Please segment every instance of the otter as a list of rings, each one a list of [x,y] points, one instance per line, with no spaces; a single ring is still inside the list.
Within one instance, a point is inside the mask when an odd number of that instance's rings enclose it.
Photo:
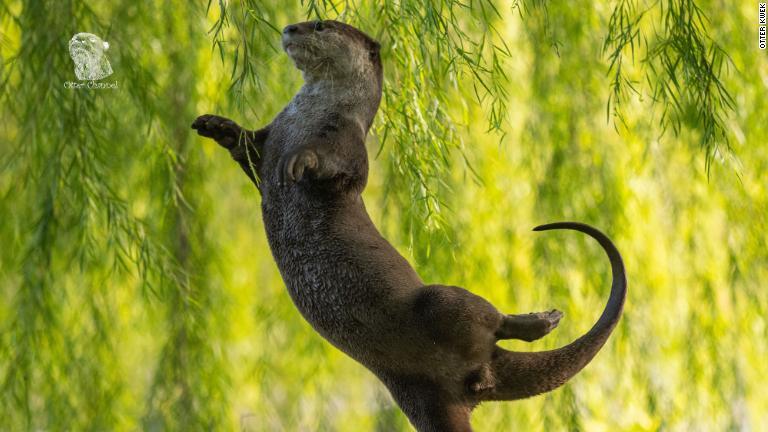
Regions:
[[[555,389],[579,372],[602,347],[621,316],[626,290],[626,279],[622,258],[610,239],[595,228],[572,221],[538,226],[535,230],[569,229],[583,232],[597,240],[609,257],[613,280],[607,307],[590,331],[565,347],[545,352],[511,352],[495,345],[501,339],[537,340],[556,328],[563,314],[556,310],[527,314],[503,314],[486,300],[460,287],[424,283],[407,261],[380,234],[368,215],[360,193],[366,185],[369,167],[365,141],[382,97],[382,73],[379,43],[361,31],[342,22],[327,20],[291,24],[282,31],[282,47],[303,75],[305,84],[271,123],[260,130],[246,130],[230,119],[208,114],[198,117],[191,126],[202,136],[212,138],[229,151],[261,193],[263,221],[270,248],[293,303],[312,327],[332,344],[373,372],[382,381],[417,431],[470,431],[470,413],[480,402],[522,399]]]

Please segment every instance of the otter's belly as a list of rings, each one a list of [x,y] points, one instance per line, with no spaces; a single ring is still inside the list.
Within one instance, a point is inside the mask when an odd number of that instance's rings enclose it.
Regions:
[[[299,207],[283,202],[277,209],[264,199],[263,203],[264,223],[271,250],[292,300],[305,319],[323,336],[345,352],[354,355],[367,343],[376,342],[378,331],[396,312],[392,309],[385,283],[377,275],[375,269],[362,267],[353,247],[334,233],[332,216],[323,208],[315,208],[304,201]]]
[[[417,334],[404,335],[402,329],[412,324],[413,316],[410,299],[413,291],[424,285],[407,262],[378,232],[365,211],[364,205],[359,198],[341,202],[331,202],[306,193],[300,188],[295,187],[272,194],[268,191],[263,195],[262,206],[264,224],[271,250],[293,302],[306,320],[324,337],[341,350],[370,368],[379,361],[413,355],[411,351],[423,348],[424,340]]]

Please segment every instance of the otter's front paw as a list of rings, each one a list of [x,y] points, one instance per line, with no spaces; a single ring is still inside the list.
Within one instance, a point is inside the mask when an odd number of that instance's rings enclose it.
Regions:
[[[193,123],[191,127],[196,130],[199,135],[214,139],[219,144],[225,148],[230,149],[234,148],[237,144],[243,129],[233,121],[229,119],[220,116],[209,114],[205,114],[197,118]]]
[[[296,152],[283,156],[280,163],[279,180],[280,186],[285,185],[289,182],[299,182],[307,172],[318,170],[319,162],[317,154],[313,150],[303,149]]]

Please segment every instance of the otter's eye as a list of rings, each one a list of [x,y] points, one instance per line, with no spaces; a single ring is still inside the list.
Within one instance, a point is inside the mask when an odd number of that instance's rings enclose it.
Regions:
[[[314,31],[322,31],[324,30],[324,26],[322,21],[316,21],[314,25]]]

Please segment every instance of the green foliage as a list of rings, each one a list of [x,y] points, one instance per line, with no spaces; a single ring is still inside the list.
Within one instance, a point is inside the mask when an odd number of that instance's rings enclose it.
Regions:
[[[662,103],[660,120],[662,134],[671,126],[677,137],[683,127],[698,131],[700,145],[706,152],[707,171],[713,157],[724,160],[723,150],[730,151],[726,120],[735,107],[733,98],[722,81],[723,68],[733,65],[722,47],[711,40],[706,29],[708,20],[701,8],[692,0],[679,0],[654,2],[639,12],[637,2],[633,0],[620,0],[611,17],[604,47],[611,61],[612,91],[608,101],[608,111],[623,122],[623,117],[619,105],[625,102],[630,93],[637,95],[643,94],[638,85],[647,85],[651,99]],[[645,67],[639,79],[629,74],[623,60],[628,51],[633,62],[637,55],[641,56]],[[656,23],[661,21],[661,25],[652,25],[647,22]]]
[[[348,21],[380,40],[385,68],[384,96],[369,145],[373,168],[365,198],[376,223],[427,280],[464,286],[511,313],[559,307],[566,315],[559,330],[538,343],[504,343],[518,351],[560,347],[584,332],[596,319],[609,287],[607,265],[595,244],[572,234],[535,234],[528,230],[539,223],[568,219],[596,224],[615,238],[629,268],[630,293],[623,322],[595,361],[563,389],[527,401],[482,405],[473,417],[477,430],[760,430],[768,427],[762,379],[768,375],[768,301],[763,288],[767,273],[768,192],[763,175],[768,166],[763,75],[768,61],[757,48],[752,4],[733,6],[707,0],[572,2],[453,0],[360,2],[321,0],[294,2],[212,1],[195,6],[182,2],[0,0],[0,294],[0,430],[410,430],[384,389],[368,372],[323,341],[301,318],[287,296],[264,238],[256,191],[225,151],[189,132],[196,115],[214,111],[255,129],[267,123],[298,89],[301,79],[279,47],[279,29],[291,22],[319,17]],[[72,35],[86,30],[108,40],[115,90],[68,89],[63,83],[76,80],[66,46]]]

